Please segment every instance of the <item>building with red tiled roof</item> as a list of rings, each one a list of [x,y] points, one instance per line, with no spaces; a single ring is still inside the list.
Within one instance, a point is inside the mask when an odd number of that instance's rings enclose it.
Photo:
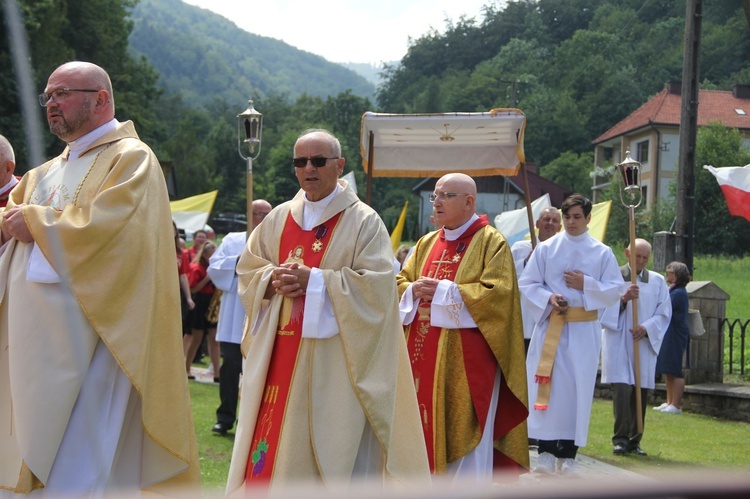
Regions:
[[[595,149],[595,167],[607,168],[622,161],[629,149],[632,158],[641,163],[641,184],[644,196],[644,204],[649,207],[657,197],[669,196],[670,184],[677,180],[681,108],[681,82],[668,82],[666,88],[593,141]],[[737,128],[750,143],[750,85],[733,85],[733,91],[700,90],[697,120],[698,127],[718,121],[727,127]],[[599,176],[594,179],[593,196],[594,203],[601,200],[601,191],[609,185],[609,178]]]

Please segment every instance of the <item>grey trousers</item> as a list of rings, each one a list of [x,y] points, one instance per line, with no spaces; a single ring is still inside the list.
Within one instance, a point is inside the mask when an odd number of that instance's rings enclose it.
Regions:
[[[642,433],[638,433],[637,428],[635,386],[623,383],[611,383],[613,394],[614,424],[614,435],[612,439],[613,446],[619,444],[626,446],[629,450],[638,447],[642,437]],[[645,417],[646,413],[648,388],[641,388],[642,414],[645,429]]]

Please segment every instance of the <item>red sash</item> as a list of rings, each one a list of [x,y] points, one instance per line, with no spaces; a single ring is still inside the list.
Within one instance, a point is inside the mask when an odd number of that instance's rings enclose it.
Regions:
[[[246,473],[246,485],[252,481],[267,482],[272,478],[287,401],[302,338],[302,324],[305,295],[292,299],[284,298],[266,380],[263,398],[260,406],[252,440]],[[340,213],[310,231],[304,231],[294,220],[290,212],[287,218],[280,244],[279,262],[296,262],[312,268],[318,268],[329,245],[329,241],[341,215]]]
[[[435,473],[435,444],[436,432],[434,416],[437,402],[434,397],[439,358],[439,347],[442,328],[430,326],[430,317],[431,305],[422,301],[419,306],[415,319],[408,328],[407,344],[412,370],[431,472]],[[446,241],[443,230],[431,250],[421,274],[431,278],[453,280],[468,247],[475,233],[489,223],[485,215],[476,221],[456,241]],[[470,361],[471,352],[477,350],[477,354],[487,349],[491,358],[490,362],[481,362],[475,368],[492,369],[492,373],[485,373],[479,376],[473,376],[472,362],[466,364],[474,404],[480,424],[484,426],[491,395],[496,364],[489,348],[478,329],[474,328],[459,329],[464,347],[465,361]],[[477,401],[484,409],[477,407]]]

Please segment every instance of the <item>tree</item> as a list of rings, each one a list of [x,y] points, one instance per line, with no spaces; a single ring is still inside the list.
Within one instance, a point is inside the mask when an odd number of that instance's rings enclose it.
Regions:
[[[47,78],[56,67],[71,60],[82,60],[97,64],[107,70],[113,83],[118,119],[123,120],[134,119],[143,138],[158,135],[159,124],[155,114],[162,93],[156,86],[157,74],[147,61],[131,57],[128,51],[128,36],[131,30],[130,12],[136,0],[88,0],[84,2],[68,2],[60,0],[19,0],[28,41],[36,88],[43,89]],[[35,165],[24,165],[22,159],[26,154],[26,139],[18,124],[22,122],[14,73],[6,70],[0,80],[0,127],[15,147],[19,161],[18,174]],[[11,68],[7,31],[3,29],[0,39],[0,62],[5,63],[3,68]],[[53,136],[47,133],[44,138],[46,145],[46,156],[51,157],[61,152],[61,143]]]
[[[727,128],[717,122],[699,128],[696,143],[695,202],[695,254],[723,254],[741,256],[750,253],[750,222],[740,217],[733,217],[729,214],[725,199],[714,176],[701,167],[706,164],[718,167],[731,166],[740,166],[750,163],[750,149],[743,145],[743,140],[738,130]]]
[[[566,151],[554,160],[544,166],[541,171],[542,176],[585,196],[590,197],[592,183],[589,174],[594,163],[593,151],[581,154],[577,154],[570,151]]]

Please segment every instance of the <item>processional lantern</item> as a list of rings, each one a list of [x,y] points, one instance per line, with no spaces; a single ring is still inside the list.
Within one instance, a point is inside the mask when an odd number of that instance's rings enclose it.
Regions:
[[[247,161],[247,196],[246,211],[247,229],[246,234],[248,238],[252,228],[253,178],[252,162],[259,156],[261,147],[262,127],[262,114],[255,110],[252,99],[249,99],[247,109],[241,113],[237,115],[238,125],[238,148],[239,154],[243,159]]]
[[[642,192],[640,184],[640,172],[641,164],[632,158],[628,149],[625,160],[617,165],[618,173],[618,179],[620,187],[620,198],[624,206],[628,207],[633,206],[634,208],[640,205],[642,198]],[[630,198],[627,203],[623,194]],[[638,202],[634,203],[637,196]]]
[[[637,285],[635,231],[635,209],[642,201],[642,192],[640,184],[640,170],[641,164],[637,161],[632,159],[628,150],[624,161],[617,165],[620,197],[622,204],[629,209],[629,234],[630,238],[629,249],[629,261],[632,285]],[[639,434],[643,432],[642,408],[640,370],[640,352],[639,341],[645,341],[633,339],[633,371],[635,384],[636,416],[637,430]],[[638,325],[638,298],[631,299],[633,331]],[[629,197],[629,202],[624,198]]]
[[[257,158],[260,152],[262,132],[262,120],[263,116],[254,108],[252,99],[249,99],[247,109],[241,113],[237,115],[238,123],[238,147],[240,156],[244,159],[250,161]]]

